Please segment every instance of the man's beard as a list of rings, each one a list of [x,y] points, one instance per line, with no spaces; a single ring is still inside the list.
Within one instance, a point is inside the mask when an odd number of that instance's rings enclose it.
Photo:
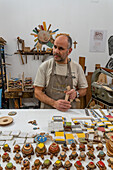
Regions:
[[[65,59],[68,57],[66,55],[64,58],[60,57],[62,56],[56,53],[54,54],[53,55],[53,56],[58,56],[60,58],[58,60],[54,57],[54,60],[58,62],[62,62],[66,60]]]

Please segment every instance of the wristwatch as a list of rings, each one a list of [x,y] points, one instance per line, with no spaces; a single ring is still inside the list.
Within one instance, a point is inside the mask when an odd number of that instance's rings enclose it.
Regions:
[[[79,98],[80,96],[80,94],[77,90],[76,93],[77,94],[76,98]]]

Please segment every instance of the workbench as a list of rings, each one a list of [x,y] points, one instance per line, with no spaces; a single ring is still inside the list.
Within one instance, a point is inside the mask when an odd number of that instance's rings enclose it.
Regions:
[[[1,109],[0,112],[0,117],[7,116],[9,112],[14,111],[18,113],[12,117],[14,121],[10,124],[6,126],[0,126],[0,131],[4,132],[9,131],[20,131],[24,133],[35,133],[40,134],[40,132],[43,132],[48,133],[48,124],[52,119],[53,116],[61,116],[65,117],[67,121],[71,121],[71,118],[82,117],[87,117],[84,109],[71,109],[66,112],[62,112],[55,109],[5,109]],[[11,162],[16,166],[17,170],[20,170],[22,165],[18,164],[17,165],[13,159],[13,158],[15,154],[13,153],[14,143],[14,139],[15,141],[14,137],[11,141],[7,142],[11,148],[11,153],[9,153],[11,159],[10,163]],[[50,155],[48,155],[44,156],[44,160],[42,160],[39,156],[37,159],[36,154],[35,154],[31,156],[30,165],[31,166],[33,165],[34,161],[34,160],[39,159],[43,163],[45,159],[50,159]],[[100,152],[96,150],[97,143],[96,145],[95,143],[94,148],[95,148],[94,153],[96,157],[93,162],[96,164],[99,160],[98,156],[96,155]],[[36,125],[40,128],[36,130],[33,130],[34,125],[33,125],[27,122],[32,121],[32,120],[36,120],[36,121],[38,125]],[[82,164],[87,170],[86,166],[88,163],[92,161],[91,159],[90,161],[86,155],[86,160],[81,162],[83,163]],[[71,170],[77,169],[74,167],[74,163],[79,159],[77,158],[74,160],[70,160],[73,165],[72,164]],[[107,159],[110,157],[106,156],[104,162],[108,170],[112,169],[108,167]],[[47,140],[45,144],[48,149],[49,146],[52,142],[49,140]],[[68,156],[71,154],[72,151],[70,150],[68,151],[67,152],[67,157],[65,161],[70,159],[69,158]],[[5,167],[7,163],[5,161],[4,164],[1,157],[1,164],[3,168]],[[53,157],[52,162],[53,164],[58,159],[57,157]],[[2,157],[2,155],[4,152],[1,145],[1,147],[0,153]],[[79,155],[80,154],[79,147],[78,145],[76,151],[78,154]],[[37,143],[33,143],[34,151]],[[106,151],[106,148],[105,145],[103,150],[107,155]],[[107,114],[107,110],[103,109],[104,113]],[[52,166],[53,168],[52,164],[49,169],[50,170],[52,170]],[[22,144],[18,144],[22,147],[24,145]],[[87,153],[87,145],[86,148],[85,153]],[[53,136],[55,135],[51,134],[49,134]],[[22,152],[20,152],[21,154],[22,156]],[[63,163],[64,165],[64,161],[62,161]],[[97,110],[96,110],[97,112],[99,111]],[[70,147],[69,144],[68,147]],[[61,149],[61,144],[60,147]],[[23,158],[26,159],[28,158]]]
[[[12,106],[13,104],[13,108],[17,109],[21,108],[22,104],[22,98],[33,98],[33,96],[34,92],[32,91],[11,91],[5,90],[5,98],[8,99],[8,106],[7,106],[9,109],[9,102],[10,102]]]

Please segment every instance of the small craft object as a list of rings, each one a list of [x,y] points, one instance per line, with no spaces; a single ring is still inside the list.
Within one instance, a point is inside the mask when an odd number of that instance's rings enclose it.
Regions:
[[[64,165],[65,170],[70,170],[70,169],[72,165],[72,163],[68,160],[67,160]]]
[[[19,153],[16,153],[16,154],[13,159],[14,159],[17,164],[19,163],[20,165],[22,160],[23,159]]]
[[[31,155],[35,154],[34,153],[33,147],[30,143],[26,143],[24,146],[23,144],[22,151],[24,159],[26,157],[28,157],[28,159],[31,159]]]
[[[65,122],[64,129],[64,130],[69,132],[72,131],[71,124],[71,122]]]
[[[89,142],[87,145],[88,150],[94,151],[94,148],[92,142]]]
[[[78,156],[79,161],[85,161],[86,157],[85,153],[83,152],[84,151],[80,152],[79,158]]]
[[[79,150],[81,151],[85,151],[85,145],[82,143],[80,143],[79,146]]]
[[[12,111],[8,113],[9,116],[13,116],[17,114],[17,112],[13,111]]]
[[[84,167],[83,167],[81,162],[80,161],[76,161],[74,165],[75,166],[77,170],[84,170]]]
[[[87,166],[86,165],[87,169],[88,170],[92,170],[96,169],[96,165],[92,162],[89,162]]]
[[[9,162],[10,158],[8,153],[5,152],[2,156],[3,162],[6,162],[4,161]]]
[[[42,169],[46,168],[46,169],[50,168],[48,167],[53,163],[48,159],[46,159],[42,165]]]
[[[109,157],[113,157],[113,137],[112,135],[108,141],[106,141],[107,154]]]
[[[97,147],[95,148],[99,151],[100,150],[103,150],[104,147],[102,143],[99,143]]]
[[[110,169],[113,169],[113,158],[110,158],[106,161],[108,162],[108,166],[112,168]]]
[[[17,143],[14,147],[13,153],[15,153],[16,151],[16,153],[20,152],[20,147]]]
[[[4,144],[3,148],[1,148],[5,151],[3,152],[10,152],[11,150],[11,149],[8,144]]]
[[[74,151],[76,150],[76,144],[74,143],[72,143],[70,147],[71,150]]]
[[[58,144],[54,142],[49,146],[49,149],[48,154],[50,155],[50,159],[54,158],[53,157],[53,156],[57,156],[60,151],[60,148]]]
[[[105,162],[100,161],[99,160],[96,164],[100,170],[106,170],[107,169],[104,163]]]
[[[34,121],[30,121],[27,123],[31,123],[33,125],[37,125],[36,120],[32,120]]]
[[[29,160],[25,159],[23,161],[23,167],[21,167],[21,170],[29,170],[30,168],[30,164]]]
[[[42,164],[40,160],[38,159],[37,158],[34,162],[34,165],[32,166],[32,170],[39,170],[39,169]]]
[[[4,170],[3,169],[1,165],[0,163],[0,170]]]
[[[95,156],[93,152],[94,151],[89,150],[91,151],[87,152],[88,158],[89,159],[93,160],[94,158],[95,160]]]
[[[61,168],[63,168],[63,164],[62,164],[61,160],[57,160],[53,165],[53,170],[57,170]]]
[[[44,143],[41,143],[37,144],[35,149],[36,155],[38,158],[39,156],[43,159],[44,159],[44,155],[48,154],[47,153],[47,150],[45,144]]]
[[[47,133],[40,133],[40,134],[35,136],[34,141],[34,142],[39,143],[45,143],[49,137],[51,141],[52,140],[53,140],[52,136]]]
[[[59,157],[57,158],[60,160],[66,161],[65,160],[67,156],[65,152],[63,152],[65,151],[61,152]]]
[[[69,149],[66,143],[65,143],[60,147],[62,147],[62,151],[66,152],[66,151],[70,150]]]
[[[104,160],[104,157],[107,155],[102,151],[101,150],[97,156],[99,158],[101,159],[99,160]]]
[[[5,117],[0,117],[0,124],[1,126],[5,126],[11,124],[13,122],[13,118],[12,117],[4,116]]]
[[[72,151],[71,155],[69,155],[69,160],[73,159],[74,161],[78,155],[76,151]]]
[[[8,162],[5,168],[7,170],[15,170],[16,168],[11,162],[9,164]]]

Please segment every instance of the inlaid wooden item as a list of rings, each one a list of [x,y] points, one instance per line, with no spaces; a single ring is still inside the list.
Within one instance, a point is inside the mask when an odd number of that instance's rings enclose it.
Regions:
[[[108,166],[112,168],[110,169],[113,169],[113,158],[110,158],[106,161],[108,162]]]
[[[69,149],[66,143],[65,142],[62,146],[61,144],[62,150],[62,151],[66,152],[66,151],[70,150]]]
[[[87,145],[88,150],[94,151],[94,148],[92,142],[89,142]]]
[[[35,149],[36,155],[38,158],[39,156],[43,159],[44,159],[44,155],[48,154],[47,153],[47,150],[45,144],[44,143],[41,143],[37,144]]]
[[[100,170],[106,170],[107,169],[104,163],[105,162],[100,161],[99,160],[96,164]]]
[[[21,164],[22,160],[23,159],[19,153],[16,153],[13,159],[14,159],[17,164],[19,164],[17,163]]]
[[[3,162],[9,162],[10,158],[8,153],[5,152],[2,156]]]
[[[27,144],[23,145],[22,150],[23,156],[24,158],[27,157],[29,158],[27,159],[31,159],[31,155],[35,155],[34,154],[33,146],[29,143],[25,143]]]
[[[13,118],[12,117],[4,116],[5,117],[0,117],[0,124],[1,126],[5,126],[11,124],[13,122]]]
[[[93,152],[94,151],[89,150],[91,151],[87,152],[88,158],[89,159],[93,160],[94,158],[95,160],[95,156]]]
[[[95,148],[99,151],[100,150],[103,150],[104,147],[102,143],[99,143],[97,147]]]
[[[3,169],[1,165],[0,163],[0,170],[4,170]]]
[[[79,158],[78,156],[79,161],[85,161],[86,157],[85,153],[83,152],[84,151],[80,152]]]
[[[65,152],[63,152],[65,151],[61,152],[59,157],[57,158],[60,160],[66,161],[65,160],[67,156]]]
[[[20,147],[17,143],[14,147],[13,153],[14,152],[15,153],[16,151],[16,153],[20,152]]]
[[[80,143],[79,146],[79,150],[81,151],[85,151],[85,145],[82,143]]]
[[[84,170],[84,167],[83,167],[81,162],[80,161],[76,161],[74,165],[75,166],[77,170]]]
[[[11,162],[9,164],[8,162],[5,168],[7,170],[15,170],[16,168]]]
[[[113,136],[111,136],[109,140],[106,141],[107,155],[111,157],[113,157]]]
[[[68,160],[67,160],[64,165],[65,170],[70,170],[70,169],[72,165],[72,163]]]
[[[74,143],[72,143],[70,147],[71,150],[74,151],[76,150],[76,144]]]
[[[98,155],[96,156],[99,158],[101,159],[99,160],[104,160],[106,155],[103,151],[100,151]]]
[[[53,157],[53,156],[57,156],[60,151],[60,148],[58,144],[54,142],[49,146],[49,149],[48,154],[50,155],[50,159],[54,158]]]
[[[62,164],[61,160],[57,160],[53,165],[53,170],[57,170],[61,168],[63,168],[63,164]]]
[[[11,150],[11,149],[8,144],[4,144],[3,148],[1,148],[5,151],[3,152],[10,152]]]
[[[42,164],[40,160],[38,159],[37,158],[34,162],[34,165],[32,166],[32,170],[39,170],[39,169]]]
[[[46,168],[46,169],[50,168],[48,167],[53,163],[48,159],[46,159],[42,165],[42,169]]]
[[[76,151],[73,151],[69,156],[69,160],[73,159],[74,161],[78,155]]]
[[[86,165],[87,169],[88,170],[92,170],[96,169],[96,165],[92,162],[89,162],[87,166]]]
[[[25,159],[23,161],[23,167],[21,167],[21,170],[30,170],[30,164],[29,160]]]

